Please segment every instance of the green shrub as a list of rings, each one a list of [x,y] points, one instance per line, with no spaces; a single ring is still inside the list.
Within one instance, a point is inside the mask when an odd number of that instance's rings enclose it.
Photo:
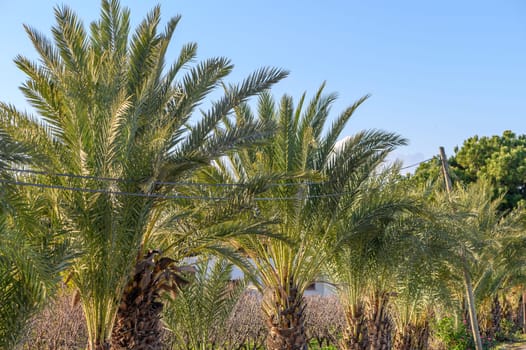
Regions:
[[[473,339],[465,321],[457,327],[455,327],[455,321],[450,317],[445,317],[438,321],[435,326],[435,335],[438,340],[440,340],[444,347],[449,350],[471,350],[475,349],[475,345]],[[482,337],[482,341],[483,349],[491,349],[495,344],[495,339],[488,337]]]
[[[470,342],[471,337],[470,337],[464,324],[460,325],[459,327],[455,327],[455,323],[453,319],[449,317],[445,317],[438,321],[435,327],[435,335],[442,343],[446,349],[453,350],[466,350]]]

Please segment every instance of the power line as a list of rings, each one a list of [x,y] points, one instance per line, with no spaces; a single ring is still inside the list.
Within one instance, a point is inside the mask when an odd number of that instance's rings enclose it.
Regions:
[[[153,193],[133,192],[115,191],[103,189],[97,189],[56,185],[18,181],[12,180],[0,179],[0,183],[11,184],[21,186],[42,188],[55,189],[88,193],[99,193],[123,196],[128,196],[152,198],[165,199],[182,199],[197,200],[220,201],[224,201],[230,199],[226,197],[196,196],[184,195],[168,195]],[[332,193],[326,194],[289,197],[256,197],[252,199],[255,201],[273,201],[296,200],[304,199],[325,198],[336,197],[352,193],[352,191],[346,191],[348,192]]]
[[[11,168],[1,167],[0,169],[6,171],[31,174],[49,176],[83,179],[111,182],[132,183],[137,183],[146,182],[143,180],[125,179],[121,178],[107,177],[101,177],[89,175],[82,175],[67,173],[54,173],[43,171],[19,168]],[[243,187],[247,184],[239,183],[216,183],[182,182],[155,181],[151,184],[156,185],[184,186],[223,187]],[[285,183],[276,183],[266,184],[270,187],[285,186],[314,185],[319,185],[327,182],[287,182]]]
[[[407,166],[400,168],[400,170],[403,170],[417,166],[421,164],[432,160],[436,158],[430,158]]]
[[[135,192],[130,192],[116,191],[101,189],[96,189],[55,185],[44,184],[10,180],[0,179],[0,183],[12,184],[15,185],[33,187],[41,188],[56,189],[89,193],[100,193],[118,195],[125,195],[139,197],[159,198],[174,199],[202,199],[207,198],[210,200],[218,200],[222,198],[218,197],[203,197],[193,196],[171,195],[164,195],[151,193]]]

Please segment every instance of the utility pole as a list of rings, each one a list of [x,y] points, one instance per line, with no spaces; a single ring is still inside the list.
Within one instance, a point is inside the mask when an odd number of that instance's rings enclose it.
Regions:
[[[452,184],[451,179],[449,173],[449,167],[445,152],[444,147],[440,147],[439,150],[440,157],[442,168],[441,166],[443,176],[444,178],[445,185],[448,195],[450,195],[452,190]]]
[[[468,308],[470,319],[472,333],[477,350],[482,350],[482,344],[476,311],[475,300],[472,285],[471,275],[468,266],[467,260],[465,256],[465,251],[462,245],[461,250],[462,267],[466,291],[466,295],[468,300]],[[442,168],[446,190],[451,201],[452,184],[449,172],[449,168],[444,148],[440,147],[439,149]]]

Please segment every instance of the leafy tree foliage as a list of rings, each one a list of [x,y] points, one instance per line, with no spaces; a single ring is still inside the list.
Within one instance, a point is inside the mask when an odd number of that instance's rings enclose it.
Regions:
[[[496,189],[496,195],[504,192],[504,199],[500,209],[504,210],[516,207],[519,202],[526,200],[526,135],[517,135],[511,131],[505,131],[502,136],[480,137],[476,135],[466,140],[460,148],[455,148],[455,153],[449,160],[450,168],[453,181],[464,183],[470,183],[475,182],[479,179],[485,179],[490,181]],[[430,162],[421,164],[412,178],[420,182],[440,178],[440,163],[437,156]]]

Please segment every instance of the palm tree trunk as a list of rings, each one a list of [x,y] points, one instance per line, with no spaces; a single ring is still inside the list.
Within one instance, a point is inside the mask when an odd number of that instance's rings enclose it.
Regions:
[[[174,261],[168,258],[159,258],[159,251],[150,251],[142,259],[138,259],[132,279],[128,283],[124,291],[119,307],[115,324],[112,333],[112,350],[162,350],[162,331],[161,314],[163,306],[159,296],[162,291],[169,292],[175,295],[176,286],[187,283],[179,274],[180,270],[173,265]]]
[[[468,270],[466,266],[463,267],[464,276],[464,280],[466,289],[466,293],[468,305],[468,308],[470,319],[472,335],[475,343],[476,350],[482,350],[482,345],[479,328],[477,316],[476,311],[475,301],[472,286],[471,277]]]
[[[366,346],[367,342],[367,331],[365,327],[364,306],[362,302],[358,302],[356,305],[352,305],[347,311],[345,315],[347,326],[343,331],[342,338],[339,343],[341,348],[345,350],[364,350]]]
[[[268,332],[266,340],[266,346],[268,350],[307,350],[307,341],[304,324],[305,320],[304,312],[306,304],[302,294],[298,292],[298,288],[296,287],[292,278],[289,278],[289,290],[288,294],[285,289],[281,287],[264,296],[262,307],[267,319]]]
[[[499,299],[498,294],[496,294],[493,301],[492,305],[491,314],[491,326],[489,332],[491,337],[495,339],[496,335],[500,333],[500,326],[501,322],[502,308]]]
[[[368,305],[366,318],[367,320],[367,330],[368,344],[366,348],[369,350],[387,350],[391,348],[391,333],[392,325],[389,317],[387,308],[388,306],[389,293],[385,292],[380,292],[376,291],[369,301]]]
[[[429,323],[427,320],[421,324],[409,324],[405,326],[402,330],[397,333],[393,347],[394,350],[424,350],[428,349],[429,337]]]
[[[411,325],[409,324],[402,329],[398,331],[395,337],[394,345],[393,349],[396,350],[412,350],[411,348],[411,344],[414,331]]]
[[[132,279],[125,288],[118,311],[116,321],[112,333],[112,349],[119,350],[143,349],[154,350],[161,349],[161,334],[162,328],[160,322],[160,315],[163,304],[156,300],[158,296],[152,288],[152,281],[148,282],[154,269],[154,265],[142,264],[144,260],[138,262]]]

